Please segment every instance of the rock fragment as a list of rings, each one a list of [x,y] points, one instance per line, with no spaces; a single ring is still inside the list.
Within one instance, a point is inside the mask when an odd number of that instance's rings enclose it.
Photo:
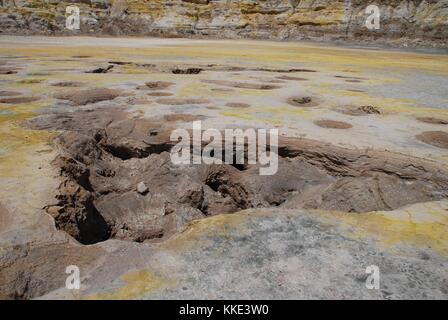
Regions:
[[[140,182],[139,184],[138,182],[137,188],[137,192],[141,194],[142,195],[144,195],[148,193],[149,189],[144,182]]]
[[[298,107],[310,107],[318,105],[314,102],[312,97],[308,96],[295,96],[297,97],[292,97],[287,100],[288,104]]]
[[[95,69],[94,69],[90,71],[86,71],[86,73],[92,73],[96,74],[107,73],[111,72],[111,70],[115,67],[112,65],[110,65],[105,68],[100,68],[102,67]]]
[[[348,115],[355,116],[359,116],[373,114],[381,114],[381,110],[378,108],[374,106],[370,105],[363,105],[365,106],[353,107],[349,107],[340,111],[341,112]]]
[[[152,81],[144,83],[146,85],[138,88],[144,89],[159,90],[166,89],[174,85],[174,83],[165,81]]]
[[[193,68],[181,69],[177,68],[171,71],[173,72],[171,73],[176,74],[198,74],[202,72],[204,70],[200,68]]]
[[[113,100],[121,95],[121,91],[117,90],[110,89],[104,88],[96,88],[94,89],[80,90],[61,93],[56,94],[54,97],[58,99],[67,100],[72,102],[76,105],[83,105],[109,100]]]

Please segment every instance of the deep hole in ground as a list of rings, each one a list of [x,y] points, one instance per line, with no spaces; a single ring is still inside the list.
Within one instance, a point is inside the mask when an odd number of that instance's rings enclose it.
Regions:
[[[125,110],[109,107],[86,111],[80,110],[73,112],[42,115],[29,122],[32,128],[61,130],[60,134],[55,141],[60,153],[54,164],[60,169],[61,181],[57,205],[47,206],[47,212],[53,216],[57,227],[64,230],[83,244],[90,244],[113,238],[140,242],[147,241],[159,241],[176,233],[189,221],[219,214],[228,214],[250,208],[279,207],[279,215],[282,208],[297,208],[333,210],[358,213],[380,210],[391,210],[415,203],[442,199],[448,197],[448,170],[443,166],[421,159],[384,151],[370,151],[346,149],[311,140],[292,138],[280,138],[278,172],[271,176],[259,175],[259,165],[238,164],[234,165],[214,165],[196,164],[177,166],[171,163],[169,151],[177,143],[170,141],[169,136],[174,127],[175,121],[155,119],[129,119]],[[137,185],[143,182],[148,190],[144,194],[137,192]]]

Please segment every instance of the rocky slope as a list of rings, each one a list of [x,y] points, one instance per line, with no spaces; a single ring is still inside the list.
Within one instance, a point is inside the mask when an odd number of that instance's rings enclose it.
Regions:
[[[142,36],[147,35],[225,38],[255,38],[270,39],[347,41],[360,43],[373,41],[384,44],[445,47],[448,34],[448,0],[442,0],[380,0],[375,2],[359,0],[264,0],[260,1],[238,0],[75,0],[68,1],[12,0],[2,0],[0,10],[0,32],[11,34],[52,34],[135,35]],[[71,4],[75,4],[80,8],[81,22],[80,31],[71,31],[65,29],[66,7]],[[380,9],[380,30],[370,30],[365,27],[367,16],[366,7],[375,3]]]

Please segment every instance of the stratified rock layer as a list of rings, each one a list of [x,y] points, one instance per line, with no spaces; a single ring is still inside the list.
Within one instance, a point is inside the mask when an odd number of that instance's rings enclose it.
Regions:
[[[381,0],[374,3],[380,10],[380,28],[376,30],[368,30],[365,23],[371,12],[365,12],[371,2],[359,0],[320,1],[300,0],[272,0],[260,1],[238,0],[143,0],[121,0],[115,1],[103,0],[43,1],[20,1],[4,0],[0,8],[0,29],[2,33],[35,34],[87,34],[189,36],[200,36],[220,38],[306,39],[335,40],[342,39],[354,41],[385,39],[396,39],[402,44],[410,42],[411,45],[428,45],[445,46],[448,35],[448,0],[435,1],[395,1]],[[66,10],[67,5],[76,5],[80,7],[81,19],[80,31],[65,30]]]

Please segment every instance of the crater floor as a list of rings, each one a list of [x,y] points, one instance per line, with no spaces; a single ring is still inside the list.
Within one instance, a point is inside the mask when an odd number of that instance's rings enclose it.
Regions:
[[[436,54],[334,47],[305,43],[168,39],[1,37],[0,57],[0,298],[120,299],[185,298],[280,299],[353,298],[368,299],[427,298],[448,299],[448,229],[448,56]],[[191,129],[193,120],[201,120],[203,128],[277,128],[279,132],[279,173],[270,177],[259,176],[257,166],[204,165],[174,166],[169,160],[171,130],[178,128]],[[82,288],[74,291],[65,289],[66,266],[77,265],[81,271]],[[366,266],[378,265],[381,277],[380,290],[366,289]],[[147,186],[142,193],[136,189],[141,181]]]

